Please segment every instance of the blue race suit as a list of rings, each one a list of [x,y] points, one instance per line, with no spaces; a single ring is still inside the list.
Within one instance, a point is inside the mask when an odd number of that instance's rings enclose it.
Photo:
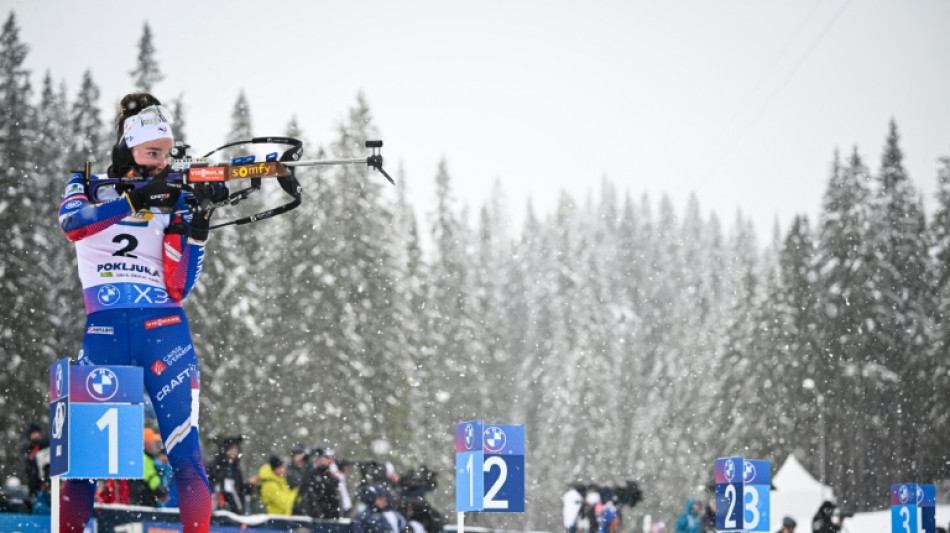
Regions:
[[[181,303],[197,281],[204,255],[204,242],[192,240],[181,230],[186,222],[179,213],[186,211],[183,197],[170,211],[153,207],[134,212],[127,195],[120,195],[111,183],[99,186],[94,175],[87,188],[83,175],[75,173],[67,182],[59,212],[60,224],[68,239],[75,243],[87,315],[85,334],[78,362],[84,365],[134,365],[143,367],[145,387],[155,408],[162,437],[177,485],[183,530],[187,532],[207,532],[210,524],[211,494],[203,463],[198,434],[199,370],[189,328]],[[93,512],[94,482],[70,479],[63,489],[61,501],[61,532],[81,532]]]

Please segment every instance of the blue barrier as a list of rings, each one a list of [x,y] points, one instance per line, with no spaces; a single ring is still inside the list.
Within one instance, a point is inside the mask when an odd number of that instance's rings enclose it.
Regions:
[[[172,510],[121,505],[99,505],[94,508],[94,517],[85,533],[172,533],[181,531],[178,511]],[[243,516],[224,511],[216,511],[212,516],[211,533],[246,533],[250,531],[257,533],[350,533],[350,520],[316,520],[305,517],[285,517],[270,515],[257,515]],[[50,533],[50,516],[9,513],[0,513],[0,533]],[[516,533],[477,527],[465,527],[467,533]],[[443,533],[455,533],[455,526],[447,526]]]
[[[0,531],[8,533],[49,533],[50,525],[49,516],[24,514],[2,513],[0,516]]]

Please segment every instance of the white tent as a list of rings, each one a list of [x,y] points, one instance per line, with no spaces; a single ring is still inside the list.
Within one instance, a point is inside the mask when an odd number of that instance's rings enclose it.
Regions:
[[[772,484],[776,490],[770,491],[770,531],[779,531],[784,516],[790,516],[799,524],[795,531],[810,531],[812,518],[824,500],[835,501],[832,488],[822,484],[811,475],[801,464],[794,455],[789,455],[785,462],[772,478]]]

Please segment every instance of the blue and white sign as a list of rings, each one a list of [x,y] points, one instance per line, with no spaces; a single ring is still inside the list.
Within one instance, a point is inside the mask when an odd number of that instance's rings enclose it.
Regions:
[[[468,421],[456,425],[456,511],[461,512],[477,511],[496,512],[524,512],[524,465],[525,443],[523,426],[484,424],[480,421]]]
[[[892,533],[918,533],[921,522],[920,509],[918,505],[918,490],[916,484],[897,484],[891,486],[890,494],[891,504]]]
[[[935,508],[936,502],[936,490],[935,485],[918,485],[918,506],[920,507],[921,521],[921,529],[927,533],[936,533],[936,528]]]
[[[460,512],[479,511],[483,508],[484,484],[484,478],[482,474],[484,466],[484,456],[482,439],[483,433],[482,420],[464,422],[456,425],[455,439],[456,451],[456,511]]]
[[[485,492],[483,503],[485,512],[524,512],[524,459],[525,449],[524,427],[511,425],[491,425],[484,428],[484,480]]]
[[[143,474],[143,373],[141,367],[107,366],[70,366],[67,358],[53,364],[50,369],[50,475],[68,478],[141,478]]]
[[[69,410],[68,397],[61,397],[50,404],[50,476],[57,476],[65,474],[69,469],[69,425],[68,420]]]
[[[744,527],[744,515],[742,511],[744,504],[744,459],[740,457],[717,458],[715,466],[716,500],[716,529],[720,531],[742,531]]]
[[[741,531],[764,532],[769,531],[770,513],[770,491],[771,483],[770,462],[766,460],[748,460],[738,456],[717,459],[715,466],[716,500],[716,529],[720,531]]]
[[[770,514],[770,489],[771,485],[770,462],[766,460],[744,460],[743,475],[743,522],[745,531],[758,532],[769,532]]]

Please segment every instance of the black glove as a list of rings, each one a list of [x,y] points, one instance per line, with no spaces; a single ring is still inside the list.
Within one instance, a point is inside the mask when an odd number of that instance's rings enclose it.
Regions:
[[[229,197],[229,190],[224,183],[199,183],[194,185],[194,194],[200,204],[205,200],[209,200],[213,203],[218,203],[228,199]]]
[[[152,179],[149,183],[139,188],[133,190],[127,193],[130,202],[135,212],[150,207],[159,207],[170,208],[175,205],[181,193],[181,190],[168,184],[164,179]]]
[[[198,211],[193,211],[190,226],[190,231],[189,236],[193,239],[200,241],[205,241],[208,239],[210,226],[210,219],[213,212],[213,208],[208,210]]]

